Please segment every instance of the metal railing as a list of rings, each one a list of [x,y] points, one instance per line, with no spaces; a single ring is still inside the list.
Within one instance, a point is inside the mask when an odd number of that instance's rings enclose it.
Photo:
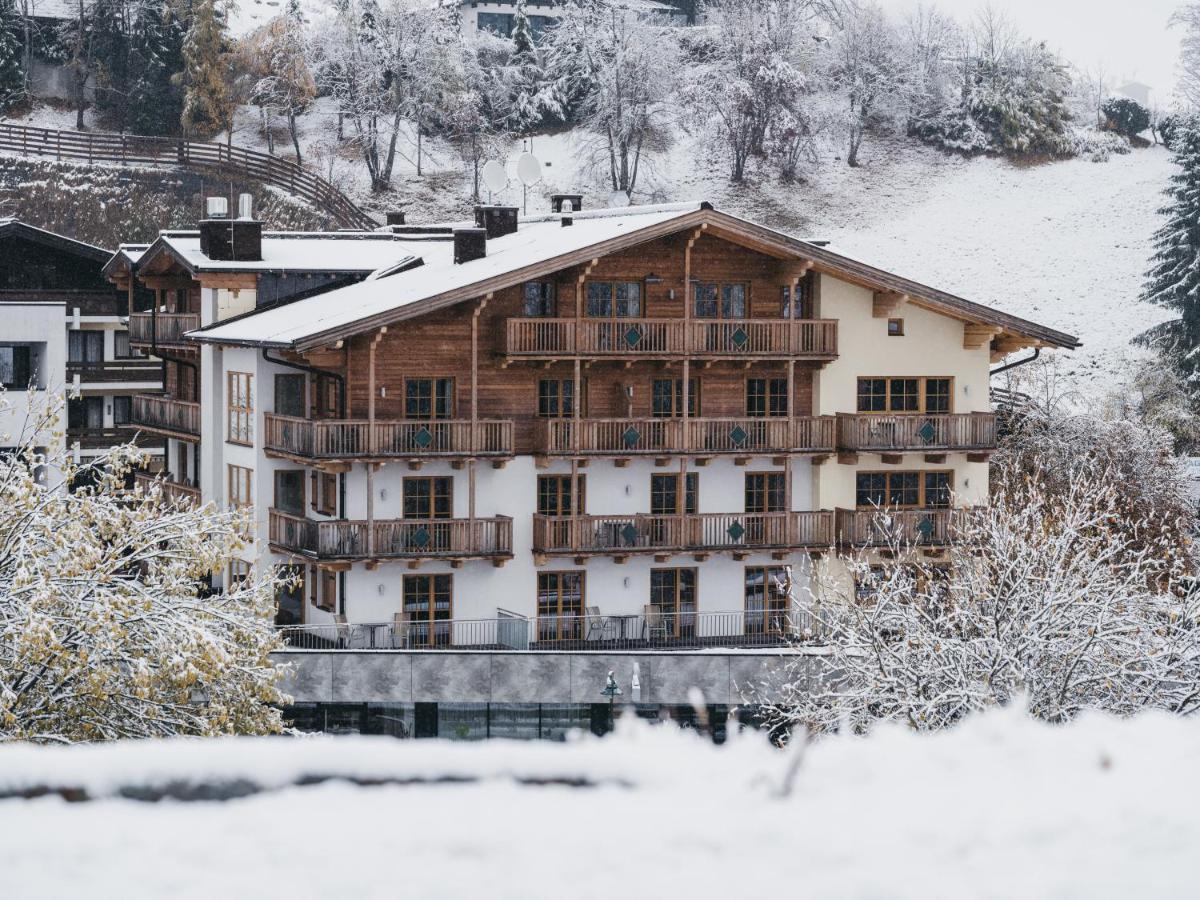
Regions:
[[[277,626],[289,648],[327,650],[456,650],[533,651],[692,650],[704,648],[782,647],[795,642],[819,642],[825,633],[817,619],[808,611],[795,608],[712,612],[649,609],[641,614],[602,614],[523,617],[510,614],[493,619],[468,620],[448,618],[415,621],[398,615],[392,622],[310,624]]]
[[[514,423],[510,420],[481,420],[474,423],[468,420],[396,420],[371,422],[360,420],[316,420],[272,414],[264,414],[264,446],[265,450],[311,459],[360,457],[367,458],[399,457],[406,458],[469,456],[505,457],[514,453]]]
[[[686,322],[677,318],[586,319],[562,318],[509,318],[506,324],[506,346],[508,355],[546,357],[577,355],[595,357],[651,356],[680,355],[688,352],[698,357],[753,357],[758,356],[832,358],[837,355],[837,321],[832,320],[756,319],[724,320],[703,319]]]
[[[176,435],[198,438],[200,434],[200,403],[177,400],[165,395],[134,394],[132,409],[132,425],[127,427],[144,428]]]
[[[685,421],[675,418],[600,419],[554,419],[541,421],[538,442],[539,449],[548,454],[664,455],[677,453],[718,454],[834,452],[835,420],[832,416],[819,417],[733,418],[696,418]]]
[[[512,519],[507,517],[425,520],[377,520],[372,523],[359,520],[313,520],[272,509],[269,513],[269,534],[271,543],[286,550],[321,559],[369,559],[496,558],[512,556]]]
[[[129,339],[131,343],[148,345],[153,344],[187,344],[183,339],[183,334],[200,328],[200,316],[196,313],[141,312],[132,314],[129,318]]]
[[[960,414],[837,414],[837,441],[839,449],[852,450],[937,450],[994,449],[996,445],[996,415],[988,411]]]
[[[945,546],[950,543],[971,511],[967,509],[884,509],[857,510],[837,509],[836,514],[836,531],[839,544],[854,547],[876,547]]]
[[[198,486],[182,483],[164,478],[160,475],[139,472],[135,474],[135,484],[143,490],[147,492],[156,485],[160,488],[165,499],[171,504],[186,503],[199,505],[201,501],[201,494]]]
[[[619,555],[638,552],[743,551],[785,550],[832,547],[834,540],[834,514],[828,511],[807,512],[664,515],[620,515],[608,516],[586,515],[563,517],[535,516],[533,522],[533,548],[536,553],[553,554],[587,553]]]
[[[86,133],[5,123],[0,123],[0,150],[35,156],[124,164],[163,164],[209,172],[231,173],[280,188],[327,212],[343,227],[374,229],[379,225],[329,182],[293,161],[268,154],[226,144],[169,138],[95,132]]]
[[[145,359],[116,359],[96,362],[68,361],[66,369],[68,378],[72,379],[78,374],[81,385],[94,384],[135,383],[161,383],[163,379],[163,369],[161,361]]]

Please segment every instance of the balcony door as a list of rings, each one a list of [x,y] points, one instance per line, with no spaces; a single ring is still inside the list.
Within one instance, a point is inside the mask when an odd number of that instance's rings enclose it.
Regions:
[[[403,479],[403,517],[405,524],[399,528],[399,533],[390,536],[392,543],[403,545],[395,548],[411,553],[425,550],[446,552],[451,548],[451,525],[448,520],[452,519],[453,509],[452,495],[453,481],[452,477],[413,477]]]
[[[104,332],[100,330],[70,330],[68,334],[68,362],[81,364],[86,363],[101,363],[104,359]]]
[[[693,287],[693,315],[704,324],[697,349],[720,353],[741,351],[749,345],[750,335],[741,322],[747,318],[747,285],[739,283],[694,282]]]
[[[648,536],[654,546],[698,546],[700,535],[695,520],[681,522],[678,516],[695,516],[697,512],[698,473],[651,474],[651,521]]]
[[[790,602],[790,586],[787,569],[781,567],[746,567],[744,578],[744,634],[785,634],[788,629]]]
[[[452,642],[453,583],[451,574],[404,575],[403,584],[403,612],[405,617],[407,646],[414,647],[449,646]]]
[[[644,336],[644,326],[629,320],[642,318],[641,284],[637,282],[589,282],[586,287],[586,301],[585,314],[588,319],[599,320],[596,324],[596,351],[636,350]]]
[[[580,640],[583,635],[585,573],[580,571],[542,572],[538,574],[537,599],[538,641]]]
[[[582,475],[577,476],[577,487],[574,498],[572,495],[570,475],[538,476],[537,491],[537,515],[552,519],[546,523],[547,532],[546,539],[549,545],[558,548],[568,548],[572,546],[571,536],[574,523],[570,517],[584,514],[586,507],[586,476]]]
[[[307,418],[306,387],[306,375],[299,373],[275,374],[274,379],[274,412],[278,415],[300,418]]]
[[[787,512],[786,477],[784,472],[761,472],[745,474],[745,510],[747,514],[743,526],[745,530],[745,544],[779,544],[783,542],[782,523],[772,515]]]
[[[276,604],[275,625],[280,626],[303,625],[304,615],[304,601],[306,593],[306,571],[304,566],[279,566],[278,572],[286,584],[276,589]]]
[[[103,428],[103,414],[104,398],[97,396],[86,396],[68,400],[67,409],[69,430],[83,429],[98,430]]]
[[[697,570],[693,568],[651,569],[650,600],[647,610],[647,635],[652,641],[659,636],[669,639],[694,638],[697,633],[696,622],[697,602]]]
[[[274,474],[274,507],[281,512],[296,516],[303,517],[306,511],[305,502],[305,472],[301,470],[277,470]]]

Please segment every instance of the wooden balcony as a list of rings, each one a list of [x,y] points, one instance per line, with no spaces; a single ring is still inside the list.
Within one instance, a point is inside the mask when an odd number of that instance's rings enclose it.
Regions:
[[[506,349],[508,358],[551,359],[582,357],[592,359],[664,358],[688,356],[705,359],[737,359],[758,358],[830,360],[837,356],[837,320],[750,319],[740,320],[698,320],[633,318],[617,320],[558,318],[510,318],[506,324]]]
[[[80,451],[95,453],[106,451],[114,447],[131,443],[139,447],[156,446],[161,449],[161,441],[148,434],[137,434],[124,427],[101,428],[69,427],[66,433],[66,448],[71,451],[77,444]]]
[[[135,474],[135,484],[147,493],[155,484],[161,489],[163,497],[168,503],[176,505],[185,503],[199,506],[201,500],[201,496],[199,487],[170,480],[160,475],[139,472]]]
[[[657,456],[684,455],[735,455],[831,454],[834,450],[835,418],[827,416],[784,418],[710,418],[680,419],[579,419],[554,419],[541,422],[538,443],[539,451],[547,455]]]
[[[633,515],[557,517],[535,516],[533,523],[533,550],[540,555],[605,555],[620,557],[635,554],[650,554],[731,552],[738,555],[767,551],[782,555],[793,551],[829,549],[834,543],[834,514],[827,511],[812,512],[669,515]]]
[[[837,415],[837,442],[839,450],[851,452],[960,451],[989,451],[995,449],[997,434],[995,413],[976,412],[963,414],[885,414]]]
[[[190,442],[198,442],[200,434],[200,403],[176,400],[165,395],[138,394],[134,396],[132,407],[132,422],[128,427]]]
[[[392,559],[413,560],[442,560],[490,559],[498,566],[512,557],[512,519],[507,517],[479,518],[472,522],[466,519],[420,520],[377,520],[373,523],[360,520],[339,520],[317,521],[271,509],[269,513],[270,543],[281,551],[327,561],[380,560]]]
[[[129,339],[132,344],[148,346],[153,344],[194,347],[182,338],[184,333],[200,328],[200,316],[196,313],[163,313],[140,312],[129,316]]]
[[[498,462],[512,457],[514,452],[514,426],[512,421],[484,420],[473,423],[468,420],[404,420],[371,422],[359,420],[313,420],[269,414],[264,415],[264,448],[268,454],[303,460],[385,459],[490,458]]]
[[[836,513],[836,531],[839,544],[850,547],[902,548],[911,547],[942,547],[947,546],[970,510],[961,509],[839,509]]]
[[[70,381],[78,374],[81,387],[102,387],[114,384],[153,384],[161,386],[163,379],[163,367],[161,361],[146,359],[117,359],[98,362],[67,362],[67,376]]]

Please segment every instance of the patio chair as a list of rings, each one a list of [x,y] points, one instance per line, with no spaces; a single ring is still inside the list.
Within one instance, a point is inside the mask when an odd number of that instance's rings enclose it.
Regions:
[[[600,614],[599,607],[585,607],[586,620],[587,626],[585,635],[585,640],[590,641],[604,640],[605,634],[606,621]]]
[[[660,609],[652,605],[645,605],[644,610],[644,627],[647,638],[652,644],[656,638],[661,641],[665,641],[669,635],[669,631],[666,618]]]

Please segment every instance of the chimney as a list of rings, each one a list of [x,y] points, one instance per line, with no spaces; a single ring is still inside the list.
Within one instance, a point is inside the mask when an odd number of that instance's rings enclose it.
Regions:
[[[569,227],[573,226],[573,217],[564,215],[561,219],[561,227]]]
[[[475,211],[475,221],[476,227],[485,229],[489,239],[497,238],[514,233],[518,230],[518,208],[502,206],[476,206]]]
[[[483,228],[462,228],[453,230],[454,252],[454,264],[461,264],[486,257],[487,231]]]
[[[396,211],[390,211],[386,213],[386,226],[402,225],[406,225],[405,214],[404,210],[398,210]]]
[[[583,206],[583,194],[555,194],[551,196],[551,211],[554,213],[568,213],[582,210]]]
[[[262,261],[262,223],[252,218],[252,196],[244,193],[239,199],[239,219],[233,220],[228,219],[228,200],[223,197],[209,197],[206,203],[206,218],[199,223],[201,252],[213,261]]]

